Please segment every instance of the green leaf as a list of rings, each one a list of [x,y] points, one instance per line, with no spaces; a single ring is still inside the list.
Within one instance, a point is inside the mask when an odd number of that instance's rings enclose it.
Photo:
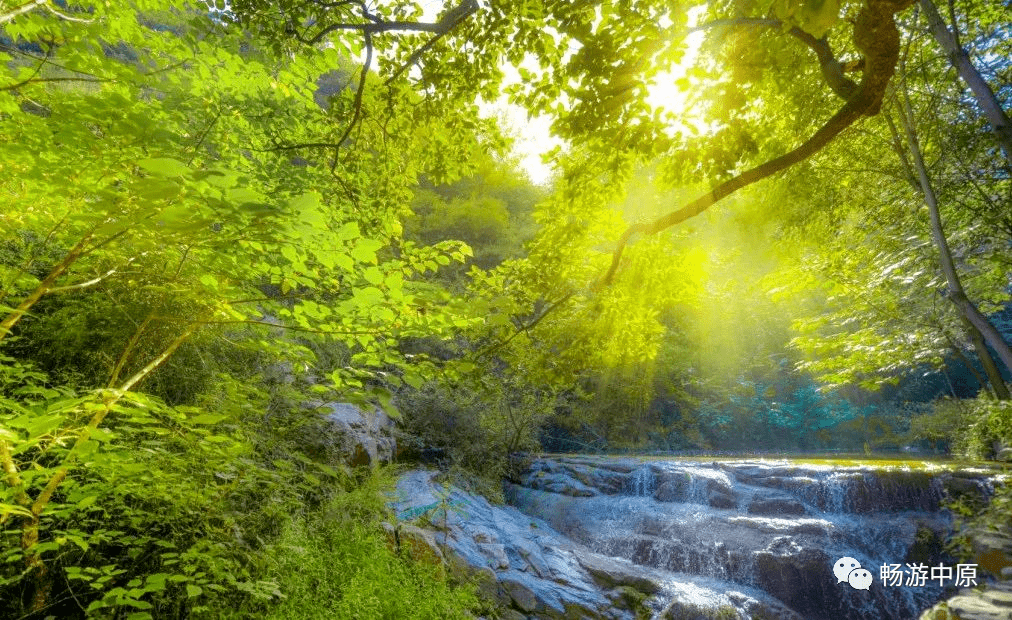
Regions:
[[[227,415],[205,413],[186,419],[189,423],[197,425],[211,425],[216,424],[227,418]]]
[[[33,437],[48,434],[60,427],[66,418],[66,416],[58,414],[54,415],[40,415],[30,413],[8,421],[7,425],[14,428],[20,428],[28,431],[29,436]]]
[[[361,234],[358,223],[354,221],[352,221],[341,226],[336,233],[336,238],[340,241],[347,241],[359,238]]]
[[[138,161],[137,165],[146,171],[156,176],[171,178],[180,177],[186,175],[190,170],[184,163],[172,158],[151,158]]]
[[[364,263],[375,264],[377,261],[376,252],[385,245],[379,241],[371,239],[362,239],[355,247],[350,254],[359,262]]]
[[[90,495],[77,502],[76,505],[78,509],[84,509],[89,507],[95,504],[99,497],[98,495]]]
[[[32,517],[32,512],[26,508],[19,506],[10,504],[0,503],[0,515],[13,515],[27,517]]]

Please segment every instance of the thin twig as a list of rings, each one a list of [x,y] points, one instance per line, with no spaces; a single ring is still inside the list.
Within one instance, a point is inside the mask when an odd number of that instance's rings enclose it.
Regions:
[[[0,91],[6,91],[13,90],[25,85],[33,83],[66,82],[76,82],[99,83],[113,82],[117,80],[109,78],[90,78],[68,77],[37,78],[33,77],[11,85],[0,87]]]
[[[49,289],[48,294],[59,293],[87,288],[95,285],[117,272],[117,269],[111,269],[105,273],[90,280],[71,285],[56,287]],[[133,257],[126,262],[130,263],[133,259]]]
[[[361,70],[361,74],[355,96],[353,107],[353,116],[348,126],[342,136],[338,139],[334,148],[334,154],[330,169],[331,174],[334,175],[339,159],[340,148],[359,121],[361,114],[364,92],[373,54],[372,35],[368,30],[363,32],[365,41],[366,51],[366,56]]]
[[[0,24],[6,23],[12,20],[22,14],[30,12],[39,6],[45,4],[49,0],[31,0],[31,1],[7,13],[0,16]]]
[[[195,323],[202,325],[219,325],[242,324],[257,325],[288,330],[329,335],[379,335],[385,332],[378,330],[365,331],[367,330],[322,330],[305,327],[292,326],[253,319],[215,320],[194,320],[190,318],[183,317],[163,316],[159,315],[152,318],[173,322]]]
[[[413,64],[418,61],[421,56],[433,47],[436,43],[450,32],[455,26],[480,8],[476,0],[464,0],[441,20],[442,29],[434,31],[435,35],[414,51],[404,63],[384,82],[384,86],[388,86]]]
[[[46,9],[50,11],[51,13],[64,20],[73,22],[89,24],[94,23],[95,19],[88,19],[78,18],[72,17],[61,12],[56,10],[52,5],[47,2],[44,4]]]
[[[552,304],[530,322],[518,328],[507,338],[499,342],[488,346],[477,353],[475,357],[482,357],[499,350],[506,346],[521,333],[527,333],[538,325],[544,318],[571,298],[576,292],[570,292]]]

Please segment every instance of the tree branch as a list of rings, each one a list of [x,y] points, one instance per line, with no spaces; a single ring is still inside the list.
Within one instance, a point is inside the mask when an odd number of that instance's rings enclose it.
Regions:
[[[54,15],[64,20],[74,22],[87,24],[94,23],[95,19],[76,18],[65,14],[55,9],[52,5],[47,2],[44,3],[46,9]]]
[[[480,8],[476,0],[464,0],[443,18],[440,23],[445,25],[444,29],[440,31],[412,53],[406,61],[385,81],[384,85],[388,85],[400,76],[409,67],[415,63],[443,37],[451,31],[453,27]]]
[[[874,115],[879,112],[886,88],[895,71],[900,49],[899,32],[894,19],[894,14],[910,5],[913,0],[868,0],[857,16],[853,37],[855,45],[865,56],[864,75],[857,89],[840,110],[806,141],[790,152],[746,171],[718,185],[714,189],[679,209],[648,223],[630,226],[620,237],[608,271],[595,287],[610,285],[619,265],[624,248],[636,233],[655,234],[701,213],[720,200],[735,192],[803,161],[822,150],[843,131],[864,115]]]
[[[366,50],[366,56],[362,68],[358,86],[355,95],[353,106],[353,116],[348,126],[343,134],[337,141],[334,148],[334,153],[330,169],[331,174],[333,175],[339,162],[339,149],[348,137],[360,119],[364,92],[373,54],[372,36],[370,32],[365,31],[364,35]]]
[[[154,319],[176,322],[191,322],[201,325],[226,325],[239,324],[258,325],[286,330],[304,332],[328,335],[380,335],[383,331],[373,330],[322,330],[305,327],[293,326],[270,322],[262,320],[250,319],[216,320],[201,320],[195,321],[189,318],[168,316],[153,316]]]
[[[4,14],[0,15],[0,24],[6,23],[12,20],[18,16],[27,13],[48,2],[48,0],[31,0],[31,1]]]
[[[0,322],[0,342],[10,333],[12,328],[42,296],[49,292],[58,278],[79,258],[85,253],[85,249],[91,238],[92,232],[89,232],[67,253],[62,261],[54,267],[47,276],[30,295]]]
[[[363,17],[371,21],[354,23],[348,22],[331,24],[324,27],[316,34],[309,38],[294,32],[297,41],[309,45],[314,45],[318,43],[329,34],[338,31],[360,31],[365,34],[376,34],[393,31],[414,32],[427,32],[441,36],[450,30],[458,22],[478,8],[477,2],[473,0],[463,0],[460,4],[452,9],[437,22],[385,21],[363,9]]]
[[[90,280],[71,285],[50,288],[48,293],[59,293],[87,288],[99,283],[108,277],[117,272],[117,269],[112,269],[103,274],[98,276]],[[133,257],[126,262],[132,262]]]
[[[825,37],[817,39],[811,34],[795,26],[786,32],[805,44],[816,54],[823,77],[829,87],[839,96],[845,100],[849,98],[857,89],[857,84],[845,76],[844,67],[836,58]],[[781,20],[768,18],[734,18],[716,20],[691,28],[688,32],[702,31],[720,27],[755,26],[783,29],[784,24]]]
[[[554,302],[530,322],[517,328],[509,337],[497,343],[490,345],[476,354],[476,357],[482,357],[494,352],[506,346],[521,333],[528,332],[539,324],[544,318],[571,298],[575,293],[571,292]]]
[[[920,5],[928,21],[930,31],[940,47],[944,50],[954,68],[973,94],[989,123],[1010,170],[1012,170],[1012,122],[988,83],[974,65],[966,51],[961,47],[957,35],[947,27],[932,0],[920,0]]]

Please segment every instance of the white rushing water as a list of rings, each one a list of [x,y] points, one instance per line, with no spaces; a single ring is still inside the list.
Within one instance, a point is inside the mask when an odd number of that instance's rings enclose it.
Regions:
[[[909,620],[940,599],[951,584],[941,578],[923,584],[891,585],[881,578],[881,566],[901,565],[949,566],[956,562],[943,553],[942,540],[952,522],[943,506],[949,472],[826,466],[762,461],[701,462],[563,457],[535,462],[520,486],[509,487],[509,501],[526,513],[543,519],[560,532],[595,551],[678,576],[665,585],[672,600],[711,609],[732,607],[748,618],[746,601],[770,596],[807,620]],[[864,590],[834,576],[834,561],[852,557],[874,581]],[[962,475],[962,487],[979,488],[981,495],[989,492],[987,477]]]

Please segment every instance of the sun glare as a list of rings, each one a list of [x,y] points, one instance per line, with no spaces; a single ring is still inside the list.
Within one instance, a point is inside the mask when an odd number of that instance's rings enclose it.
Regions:
[[[661,72],[648,84],[646,102],[651,106],[662,111],[662,118],[668,119],[668,127],[671,134],[687,131],[703,133],[708,129],[693,109],[689,94],[690,82],[689,70],[694,64],[704,37],[704,32],[692,32],[686,36],[684,54],[681,61]],[[515,140],[514,151],[531,180],[539,184],[546,183],[552,172],[552,167],[544,161],[543,155],[558,147],[566,148],[564,142],[551,134],[549,118],[541,116],[529,117],[527,111],[509,102],[504,94],[496,102],[479,102],[486,116],[499,115],[513,131]],[[504,66],[505,84],[519,82],[521,77],[513,66]],[[702,12],[702,8],[690,10],[690,23],[694,23]],[[528,69],[536,72],[537,68],[532,65]]]
[[[688,72],[695,62],[703,39],[703,32],[692,32],[686,38],[685,44],[686,48],[681,62],[658,74],[648,86],[647,103],[653,107],[663,110],[664,115],[671,120],[670,130],[674,132],[689,128],[700,133],[705,126],[691,108],[689,97],[690,82]]]

